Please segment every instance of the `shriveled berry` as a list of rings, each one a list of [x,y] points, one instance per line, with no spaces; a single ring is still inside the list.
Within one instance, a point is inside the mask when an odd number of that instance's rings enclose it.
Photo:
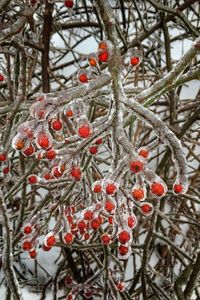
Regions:
[[[54,177],[58,178],[62,176],[63,174],[60,170],[58,166],[57,166],[53,168],[52,173]]]

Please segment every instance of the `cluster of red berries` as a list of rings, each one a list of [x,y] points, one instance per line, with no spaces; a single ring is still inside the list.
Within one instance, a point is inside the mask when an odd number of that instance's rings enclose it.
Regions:
[[[146,176],[147,164],[150,154],[148,147],[141,147],[137,152],[136,156],[130,159],[127,163],[127,169],[135,178],[136,182],[129,194],[128,197],[122,196],[120,179],[123,175],[119,174],[119,178],[115,180],[110,177],[95,181],[92,186],[92,191],[96,202],[86,209],[80,205],[78,212],[74,207],[67,207],[64,215],[65,221],[65,230],[62,235],[62,242],[69,246],[78,240],[89,242],[90,238],[98,237],[103,245],[108,246],[116,240],[118,241],[118,250],[119,258],[125,259],[130,255],[131,251],[132,231],[137,225],[137,218],[133,212],[137,208],[143,215],[148,216],[152,214],[154,209],[152,204],[145,201],[147,193],[144,181],[148,183],[151,195],[157,198],[161,198],[166,195],[167,188],[165,184],[159,177],[155,175],[149,180]],[[37,96],[37,101],[32,104],[30,108],[30,114],[34,119],[26,122],[19,126],[18,131],[12,142],[13,148],[22,152],[24,156],[29,157],[35,155],[38,160],[47,160],[49,167],[40,176],[33,174],[28,177],[28,183],[33,184],[54,180],[66,175],[76,182],[80,182],[84,176],[79,160],[63,159],[62,149],[59,147],[55,150],[54,141],[59,142],[59,138],[67,144],[70,144],[70,138],[64,138],[68,129],[66,119],[69,118],[77,132],[75,137],[78,142],[85,142],[91,155],[97,154],[100,146],[104,139],[95,137],[95,131],[86,116],[84,110],[78,106],[81,102],[75,101],[63,109],[63,112],[57,110],[57,106],[52,99],[48,99],[45,95]],[[104,41],[99,43],[97,54],[90,54],[88,60],[90,67],[99,69],[99,63],[106,63],[111,59],[112,55],[111,47],[108,42]],[[24,235],[30,236],[22,242],[22,249],[29,252],[29,256],[34,259],[37,255],[36,246],[36,237],[34,226],[29,224],[24,227],[23,231]],[[42,247],[43,251],[49,251],[59,241],[57,230],[52,230],[45,237]],[[140,64],[141,60],[141,54],[137,51],[133,51],[129,63],[132,67]],[[82,83],[87,83],[89,79],[89,72],[81,69],[78,73],[78,80]],[[120,216],[121,220],[117,220],[117,216],[116,212],[119,207],[126,207],[126,201],[129,201],[125,216]],[[174,193],[179,194],[183,192],[183,187],[178,181],[173,187]],[[119,291],[124,290],[124,283],[120,281],[115,284]],[[64,1],[65,6],[70,9],[74,6],[74,1]],[[0,162],[7,161],[7,154],[3,152],[0,155]],[[112,228],[118,229],[117,240]]]

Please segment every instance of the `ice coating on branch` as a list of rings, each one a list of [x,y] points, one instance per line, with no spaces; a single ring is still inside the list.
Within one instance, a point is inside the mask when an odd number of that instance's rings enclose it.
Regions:
[[[135,101],[133,100],[129,101],[125,96],[124,101],[124,102],[129,110],[132,111],[140,118],[145,122],[151,125],[153,128],[156,134],[162,141],[164,143],[169,146],[172,152],[172,159],[176,168],[177,172],[177,181],[183,184],[184,188],[182,192],[182,193],[186,193],[188,188],[187,167],[186,159],[185,158],[181,144],[179,140],[175,135],[166,125],[160,118],[150,111]]]

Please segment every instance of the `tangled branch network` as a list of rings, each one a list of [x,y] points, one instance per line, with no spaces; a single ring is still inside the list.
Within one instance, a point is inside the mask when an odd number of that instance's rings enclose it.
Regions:
[[[28,184],[44,187],[58,186],[55,202],[49,204],[47,214],[40,210],[28,216],[23,231],[22,249],[29,252],[29,256],[33,259],[37,257],[38,238],[44,235],[43,250],[48,251],[59,243],[75,248],[84,245],[92,246],[95,242],[100,243],[106,252],[117,245],[119,259],[125,260],[130,256],[134,230],[137,224],[137,213],[148,217],[155,211],[152,203],[146,201],[147,195],[158,200],[165,196],[167,192],[167,184],[147,165],[152,152],[160,142],[167,145],[170,149],[177,175],[173,187],[173,193],[178,194],[187,193],[188,185],[186,160],[179,139],[158,116],[149,110],[147,106],[155,101],[163,91],[169,90],[174,86],[189,62],[198,53],[200,46],[199,37],[173,69],[165,76],[148,88],[139,93],[134,97],[128,97],[124,84],[129,73],[134,71],[143,61],[143,54],[141,49],[129,49],[125,56],[121,55],[118,45],[118,36],[114,14],[107,1],[99,0],[94,5],[102,19],[106,35],[106,39],[100,42],[96,53],[91,53],[88,57],[88,68],[79,70],[77,76],[78,86],[73,88],[54,93],[41,93],[36,96],[36,100],[30,107],[30,117],[18,127],[17,132],[12,141],[12,147],[17,151],[28,157],[36,156],[38,163],[44,162],[45,168],[40,169],[40,173],[27,175]],[[133,116],[140,119],[151,127],[156,137],[153,141],[137,149],[133,145],[129,139],[124,124],[126,120]],[[107,110],[107,115],[93,119],[90,106],[97,98],[100,91],[104,94],[103,103]],[[93,161],[93,157],[97,157],[100,150],[106,144],[111,153],[111,160],[100,156],[98,165]],[[2,151],[0,158],[6,164],[10,152],[7,146],[6,151]],[[53,211],[56,221],[53,229],[49,230],[49,217]],[[89,287],[104,269],[104,265],[85,285]],[[59,185],[66,188],[59,195]],[[82,284],[76,284],[76,291],[82,288]],[[117,288],[123,291],[124,285],[118,284]],[[68,285],[72,287],[72,282],[68,277]],[[131,178],[132,186],[127,178]],[[106,160],[110,163],[105,167]]]

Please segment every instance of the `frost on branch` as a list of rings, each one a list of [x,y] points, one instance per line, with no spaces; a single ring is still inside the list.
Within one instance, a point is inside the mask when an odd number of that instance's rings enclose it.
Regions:
[[[20,251],[27,252],[30,259],[37,259],[40,247],[45,253],[60,246],[67,251],[88,250],[98,266],[98,270],[92,273],[90,278],[83,282],[70,274],[64,281],[69,290],[68,299],[73,299],[81,292],[88,300],[98,288],[97,282],[104,278],[108,285],[110,299],[116,299],[118,293],[124,293],[126,286],[122,266],[125,262],[135,252],[134,244],[137,238],[137,230],[143,223],[148,228],[158,211],[157,205],[169,196],[172,187],[175,195],[184,195],[188,188],[186,161],[181,144],[177,137],[159,117],[141,104],[141,93],[134,98],[134,94],[139,92],[140,87],[127,90],[126,85],[133,74],[137,78],[139,68],[144,67],[145,59],[145,48],[130,48],[123,56],[120,51],[121,45],[119,41],[120,31],[116,32],[117,25],[110,6],[101,0],[95,4],[105,30],[106,39],[100,41],[96,52],[90,53],[85,61],[84,67],[79,69],[73,79],[74,86],[68,89],[55,92],[34,94],[34,101],[29,108],[29,116],[15,129],[16,134],[12,140],[12,156],[20,161],[20,167],[23,171],[24,165],[37,161],[34,171],[24,173],[24,179],[19,181],[19,187],[26,180],[29,185],[30,194],[39,191],[48,191],[51,196],[37,200],[36,207],[32,213],[26,215],[25,223],[21,218],[18,226],[21,230],[21,237],[17,237],[15,243],[21,246]],[[164,181],[164,174],[157,174],[149,165],[154,159],[154,151],[159,144],[163,144],[170,149],[176,175],[174,183],[170,182],[168,187]],[[0,156],[3,174],[9,179],[11,151],[2,149]],[[72,19],[77,11],[74,1],[64,1],[63,3]],[[144,131],[145,126],[152,132],[148,143],[138,143],[138,138]],[[142,124],[139,132],[128,131],[124,125],[131,117],[136,128],[138,124]],[[155,97],[160,91],[157,84],[153,84],[147,91],[152,96],[155,88]],[[104,259],[102,262],[99,255],[95,255],[96,248],[103,254]],[[184,70],[179,63],[177,77]],[[7,199],[12,195],[12,191],[6,195]],[[116,268],[108,268],[108,262]],[[0,81],[8,80],[5,76]],[[19,188],[14,185],[15,192]]]

